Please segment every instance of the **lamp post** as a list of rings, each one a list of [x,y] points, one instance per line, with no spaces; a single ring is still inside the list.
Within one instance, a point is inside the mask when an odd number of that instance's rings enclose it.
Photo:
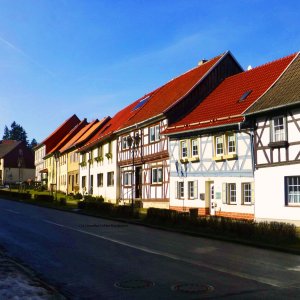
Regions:
[[[132,214],[134,211],[134,184],[133,186],[134,180],[135,169],[134,160],[135,152],[135,148],[139,146],[140,140],[141,139],[138,132],[134,134],[133,137],[130,134],[127,138],[127,142],[129,147],[132,151],[132,163],[133,167],[131,180],[132,190],[131,198]]]

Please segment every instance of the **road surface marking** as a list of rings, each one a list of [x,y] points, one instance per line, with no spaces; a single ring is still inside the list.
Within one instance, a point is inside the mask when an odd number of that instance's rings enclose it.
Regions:
[[[283,287],[280,282],[268,278],[256,276],[238,272],[233,271],[222,267],[214,266],[201,262],[196,261],[191,259],[181,257],[169,253],[156,250],[148,248],[143,246],[139,246],[129,243],[111,238],[82,230],[50,221],[50,220],[43,219],[42,221],[47,223],[78,232],[82,233],[108,241],[124,246],[148,253],[164,257],[194,265],[207,268],[216,271],[228,274],[242,278],[252,280],[261,283],[277,287]]]
[[[20,214],[20,212],[9,209],[3,209],[6,211],[16,214]]]
[[[295,267],[289,268],[288,269],[288,270],[300,272],[300,265]]]

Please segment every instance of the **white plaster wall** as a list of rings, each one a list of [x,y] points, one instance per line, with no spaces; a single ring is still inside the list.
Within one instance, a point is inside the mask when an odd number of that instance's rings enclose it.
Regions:
[[[44,159],[43,159],[45,155],[46,147],[44,144],[43,146],[42,146],[36,150],[35,151],[35,180],[40,181],[41,181],[41,175],[40,171],[44,169],[45,167]]]
[[[255,196],[256,201],[255,204],[255,218],[258,220],[262,220],[269,219],[267,220],[287,221],[291,222],[292,221],[300,226],[300,207],[289,207],[285,206],[284,181],[284,176],[300,176],[300,164],[296,164],[294,165],[290,165],[277,167],[261,168],[255,171],[255,185],[256,183]]]
[[[90,187],[90,176],[93,175],[93,196],[103,196],[106,201],[114,203],[116,202],[119,196],[119,182],[117,164],[117,141],[113,139],[112,144],[112,158],[108,159],[105,155],[108,151],[110,145],[107,143],[103,145],[103,162],[98,162],[94,160],[92,164],[87,163],[84,167],[80,166],[80,183],[79,181],[80,188],[80,192],[84,194],[82,187],[82,176],[86,176],[86,185],[87,187],[86,192],[88,192]],[[114,186],[107,186],[107,172],[114,172]],[[97,174],[103,173],[103,187],[97,187]],[[92,150],[93,152],[93,156],[95,159],[98,155],[98,148],[96,148]],[[82,156],[79,160],[82,161]]]

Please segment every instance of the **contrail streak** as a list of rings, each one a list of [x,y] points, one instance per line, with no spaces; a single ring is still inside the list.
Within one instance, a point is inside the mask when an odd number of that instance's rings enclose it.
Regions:
[[[5,39],[3,39],[0,35],[0,42],[1,42],[16,52],[20,54],[27,59],[32,63],[34,64],[47,73],[53,77],[55,77],[55,74],[51,71],[49,70],[45,67],[35,60],[33,59],[29,56],[22,50],[17,47]]]

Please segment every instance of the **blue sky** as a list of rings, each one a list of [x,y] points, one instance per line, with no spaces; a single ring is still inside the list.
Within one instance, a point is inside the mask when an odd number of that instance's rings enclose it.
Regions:
[[[250,1],[153,0],[79,0],[0,0],[0,138],[2,138],[4,127],[15,121],[24,127],[30,139],[35,138],[40,142],[66,119],[75,113],[81,118],[91,120],[114,114],[129,103],[184,72],[196,66],[199,60],[204,58],[209,59],[229,49],[244,68],[250,65],[254,67],[300,50],[300,1],[265,1],[255,0]]]

